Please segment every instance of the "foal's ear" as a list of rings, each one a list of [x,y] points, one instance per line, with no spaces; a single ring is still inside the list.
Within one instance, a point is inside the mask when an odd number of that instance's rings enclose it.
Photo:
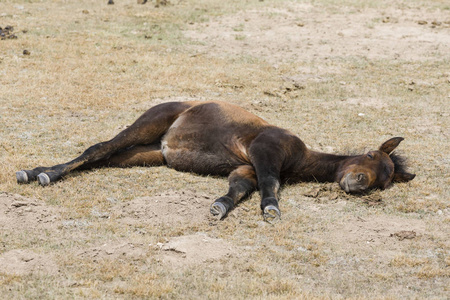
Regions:
[[[404,138],[400,137],[396,137],[392,138],[383,143],[379,148],[379,150],[388,154],[390,154],[400,143],[400,142],[404,140]]]
[[[414,174],[409,173],[405,172],[397,172],[393,174],[395,175],[394,176],[392,180],[394,182],[407,182],[415,178],[416,175]]]

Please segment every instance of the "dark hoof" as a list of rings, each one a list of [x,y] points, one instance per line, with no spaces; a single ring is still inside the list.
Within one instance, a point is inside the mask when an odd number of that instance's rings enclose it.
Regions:
[[[51,181],[50,180],[49,176],[45,173],[40,173],[38,176],[38,180],[40,185],[42,186],[46,186],[49,185]]]
[[[227,210],[224,204],[219,202],[215,202],[211,205],[210,210],[210,211],[213,215],[217,216],[218,220],[220,220],[226,215],[227,211]]]
[[[21,171],[16,172],[16,175],[17,181],[19,184],[28,183],[29,179],[27,173],[25,171],[21,170]]]
[[[281,218],[281,213],[279,209],[275,206],[273,205],[269,205],[264,208],[264,210],[263,215],[266,222],[273,224],[278,222]]]

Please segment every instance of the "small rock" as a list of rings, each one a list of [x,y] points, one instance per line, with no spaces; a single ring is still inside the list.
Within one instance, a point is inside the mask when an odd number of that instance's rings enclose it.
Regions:
[[[107,201],[113,204],[117,203],[119,201],[115,198],[113,197],[110,197],[106,198]]]
[[[32,203],[24,201],[13,201],[15,202],[11,203],[11,206],[14,207],[19,207],[31,205],[37,206],[36,205],[35,203]]]
[[[17,36],[12,33],[14,31],[14,27],[9,25],[4,28],[1,28],[0,26],[0,38],[1,40],[10,39],[17,39]]]
[[[91,212],[91,215],[95,217],[102,218],[108,218],[110,217],[108,212],[102,212],[95,209],[94,208]]]
[[[419,20],[417,23],[420,25],[424,25],[428,24],[428,22],[424,20]]]
[[[406,239],[412,239],[416,237],[416,232],[414,231],[400,231],[393,234],[390,234],[391,237],[397,237],[399,241]]]

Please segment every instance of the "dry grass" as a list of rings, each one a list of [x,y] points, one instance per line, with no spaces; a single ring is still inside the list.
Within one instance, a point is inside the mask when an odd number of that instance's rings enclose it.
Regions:
[[[449,148],[450,53],[448,40],[440,45],[434,40],[422,45],[433,45],[435,50],[424,56],[416,46],[417,57],[402,59],[389,52],[386,56],[371,57],[350,53],[307,55],[289,59],[291,52],[281,49],[271,57],[252,52],[251,22],[255,13],[274,22],[265,25],[268,31],[291,19],[296,29],[324,28],[326,39],[310,42],[313,50],[343,38],[323,21],[341,19],[344,25],[363,13],[368,16],[361,26],[374,38],[388,15],[402,26],[417,26],[419,20],[427,20],[427,34],[449,34],[448,5],[443,1],[281,1],[172,1],[168,7],[139,6],[132,0],[116,0],[114,6],[107,6],[105,1],[6,1],[1,4],[0,27],[13,24],[18,40],[0,40],[0,191],[41,199],[49,206],[61,208],[61,220],[56,231],[27,229],[0,232],[0,255],[14,249],[30,249],[38,253],[54,255],[60,271],[56,274],[37,273],[14,275],[0,272],[0,294],[8,298],[79,298],[262,299],[364,299],[447,298],[449,282],[450,185]],[[99,218],[92,211],[108,211],[112,206],[110,199],[126,202],[139,197],[159,195],[167,190],[190,192],[215,197],[227,190],[227,180],[181,173],[165,168],[101,169],[86,173],[77,173],[49,187],[16,184],[14,174],[17,170],[63,162],[78,155],[90,145],[112,137],[153,104],[176,99],[220,100],[237,103],[273,123],[292,130],[315,150],[342,152],[374,148],[391,136],[405,136],[400,150],[408,156],[411,169],[418,176],[410,183],[397,185],[380,193],[383,205],[364,205],[360,198],[346,196],[332,185],[314,197],[306,197],[311,189],[322,188],[323,184],[303,183],[282,189],[283,221],[274,227],[261,221],[258,195],[253,195],[223,221],[177,226],[144,223],[140,226],[125,226],[116,219]],[[231,256],[203,264],[172,267],[159,260],[160,251],[156,245],[176,236],[193,234],[198,231],[228,241],[237,249]],[[229,25],[233,43],[247,43],[248,52],[210,46],[221,41],[200,40],[187,36],[186,32],[201,32],[217,25],[225,31]],[[137,257],[98,258],[78,254],[105,243],[132,243],[143,252]],[[397,229],[418,231],[417,238],[400,241],[388,235]],[[239,14],[249,15],[250,20],[237,19],[233,26],[226,22]],[[300,78],[301,87],[296,87],[287,78]],[[443,24],[431,29],[431,22],[437,20]]]

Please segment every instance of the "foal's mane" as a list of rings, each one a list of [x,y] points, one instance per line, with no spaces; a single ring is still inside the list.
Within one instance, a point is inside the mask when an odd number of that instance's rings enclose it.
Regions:
[[[394,168],[395,172],[403,173],[406,172],[407,166],[407,159],[403,156],[400,155],[395,152],[393,152],[389,155],[394,164]]]

